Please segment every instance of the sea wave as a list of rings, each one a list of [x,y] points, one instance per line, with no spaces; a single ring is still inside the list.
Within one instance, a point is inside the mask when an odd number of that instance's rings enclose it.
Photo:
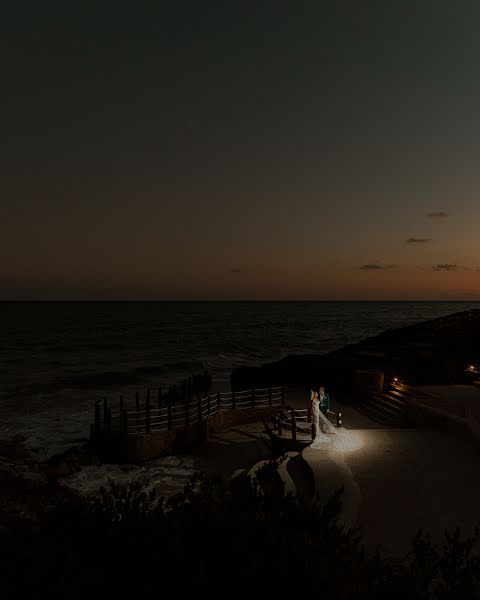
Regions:
[[[64,387],[90,388],[107,387],[123,384],[128,385],[135,383],[139,381],[139,374],[137,369],[127,371],[110,371],[94,373],[87,373],[68,377],[60,380]]]
[[[246,354],[224,353],[219,353],[219,354],[203,356],[200,359],[203,365],[207,370],[219,371],[228,370],[242,366],[256,366],[261,364],[261,357],[256,358]]]
[[[165,364],[165,369],[171,369],[176,371],[183,370],[186,372],[194,370],[195,371],[204,367],[204,362],[200,359],[195,359],[193,360],[181,360],[174,362],[169,362]]]
[[[244,366],[255,366],[281,359],[288,354],[321,354],[389,329],[461,311],[479,307],[479,303],[428,303],[414,302],[378,303],[266,302],[255,303],[13,303],[0,307],[0,434],[23,432],[33,445],[45,451],[88,435],[94,400],[145,391],[146,387],[167,386],[206,369],[212,374],[214,384],[228,382],[232,368]]]

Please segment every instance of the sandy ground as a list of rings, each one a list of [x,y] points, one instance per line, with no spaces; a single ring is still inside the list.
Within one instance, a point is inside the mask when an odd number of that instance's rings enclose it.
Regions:
[[[465,534],[471,533],[475,525],[480,523],[480,446],[469,439],[453,433],[418,428],[412,429],[389,429],[376,423],[350,406],[333,403],[332,410],[341,411],[344,426],[362,442],[361,448],[342,453],[360,490],[359,524],[362,528],[366,545],[370,550],[380,546],[387,555],[398,557],[405,554],[414,535],[420,529],[430,532],[433,540],[441,542],[445,529],[453,530],[458,525]],[[478,408],[480,404],[480,389],[468,386],[437,387],[425,390],[439,395],[447,406],[453,402],[459,411],[464,404]],[[304,392],[290,392],[288,402],[299,409],[307,406]]]
[[[422,399],[422,403],[450,411],[461,417],[465,417],[471,414],[480,422],[480,388],[466,385],[453,385],[451,386],[419,386],[419,390],[431,395],[431,398],[426,397]]]
[[[479,473],[480,457],[476,448],[456,435],[437,431],[368,429],[354,431],[363,442],[363,446],[345,457],[360,488],[362,496],[359,519],[367,545],[372,548],[379,544],[387,554],[404,554],[414,534],[420,528],[431,533],[434,541],[440,541],[445,528],[450,529],[460,526],[465,533],[471,533],[475,524],[480,521],[480,482]]]
[[[210,476],[227,476],[237,469],[249,469],[257,462],[261,460],[271,458],[271,447],[269,437],[266,433],[262,422],[257,422],[232,427],[224,431],[214,434],[208,442],[193,452],[196,468]]]

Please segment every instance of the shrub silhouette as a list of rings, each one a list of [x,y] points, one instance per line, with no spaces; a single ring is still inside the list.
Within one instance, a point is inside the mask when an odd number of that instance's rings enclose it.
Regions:
[[[479,531],[471,538],[462,539],[458,530],[446,534],[443,546],[437,549],[422,531],[413,539],[411,553],[401,562],[388,561],[379,554],[370,555],[364,550],[359,530],[344,531],[338,522],[342,490],[336,490],[324,506],[301,504],[270,484],[276,468],[272,462],[259,470],[253,480],[244,477],[228,488],[220,481],[197,476],[186,487],[183,493],[167,499],[143,491],[140,485],[121,486],[111,483],[92,504],[66,498],[53,502],[40,514],[34,527],[22,521],[8,522],[2,533],[0,548],[0,597],[36,597],[45,592],[49,598],[85,598],[93,594],[117,597],[173,593],[225,593],[229,591],[255,593],[265,590],[271,593],[318,593],[323,598],[478,598],[480,577],[478,549]]]

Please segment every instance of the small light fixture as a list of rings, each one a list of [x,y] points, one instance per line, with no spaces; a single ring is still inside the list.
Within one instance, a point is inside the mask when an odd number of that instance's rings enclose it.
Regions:
[[[469,365],[468,368],[469,371],[475,371],[475,366],[473,365]]]

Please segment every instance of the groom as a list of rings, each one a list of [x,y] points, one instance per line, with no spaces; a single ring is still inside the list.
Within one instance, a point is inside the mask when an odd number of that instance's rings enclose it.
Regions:
[[[319,395],[320,409],[322,413],[326,415],[330,408],[330,400],[329,396],[325,391],[323,386],[320,386],[318,391]]]

